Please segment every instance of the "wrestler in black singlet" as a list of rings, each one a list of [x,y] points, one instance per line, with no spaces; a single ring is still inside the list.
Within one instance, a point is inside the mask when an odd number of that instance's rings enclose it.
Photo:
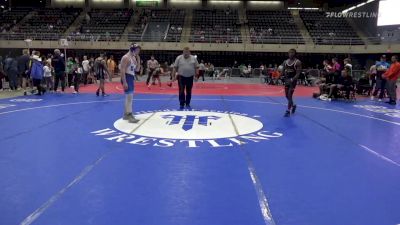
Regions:
[[[285,61],[284,66],[285,85],[285,87],[293,88],[294,90],[295,86],[296,88],[297,82],[293,82],[291,81],[295,78],[297,71],[296,66],[299,61],[298,59],[294,59],[291,63],[289,59]]]
[[[285,117],[289,117],[290,115],[295,113],[296,109],[296,106],[293,101],[293,96],[295,88],[297,84],[298,74],[300,73],[301,67],[301,62],[296,57],[296,50],[294,49],[290,49],[289,52],[289,59],[285,60],[283,64],[283,71],[285,82],[285,94],[288,101],[288,108],[286,112],[285,113]]]

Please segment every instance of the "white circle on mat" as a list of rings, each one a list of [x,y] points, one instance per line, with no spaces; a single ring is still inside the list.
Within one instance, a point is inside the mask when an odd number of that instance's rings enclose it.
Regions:
[[[141,122],[134,124],[122,119],[115,121],[114,126],[118,131],[135,135],[158,138],[171,139],[214,139],[235,137],[239,135],[244,135],[253,133],[262,129],[263,125],[259,120],[241,115],[222,113],[218,112],[190,111],[171,111],[167,112],[162,112],[148,113],[135,115]]]

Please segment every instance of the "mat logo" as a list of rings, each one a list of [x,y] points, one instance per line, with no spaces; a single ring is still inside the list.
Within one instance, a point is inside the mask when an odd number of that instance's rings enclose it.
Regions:
[[[216,120],[220,119],[220,117],[214,116],[204,116],[188,115],[184,116],[178,115],[163,115],[162,118],[166,119],[170,119],[170,120],[167,124],[171,125],[170,126],[174,125],[178,125],[182,122],[182,128],[185,132],[186,131],[193,129],[193,126],[197,124],[198,125],[207,126],[211,120]]]
[[[107,128],[94,131],[90,133],[104,138],[105,140],[134,145],[140,145],[144,146],[148,145],[156,147],[168,148],[182,146],[189,148],[193,148],[206,147],[210,148],[231,147],[252,143],[257,143],[284,136],[279,132],[273,132],[265,130],[263,123],[256,119],[259,116],[250,116],[242,113],[211,110],[202,110],[178,111],[166,109],[167,110],[149,111],[139,112],[134,115],[141,121],[137,124],[132,124],[127,121],[120,119],[114,122],[114,128]]]
[[[353,107],[360,108],[365,109],[365,110],[377,113],[385,114],[384,115],[396,118],[400,118],[400,111],[399,109],[389,108],[385,106],[369,105],[356,105]]]
[[[44,100],[42,99],[36,99],[22,98],[18,98],[16,99],[12,99],[9,101],[14,102],[29,102],[27,103],[32,102],[38,102]]]

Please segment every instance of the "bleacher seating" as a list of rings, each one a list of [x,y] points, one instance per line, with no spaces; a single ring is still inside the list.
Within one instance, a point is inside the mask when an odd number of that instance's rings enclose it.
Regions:
[[[267,43],[271,44],[278,43],[297,43],[301,44],[305,42],[304,41],[295,23],[290,11],[247,11],[248,27],[249,25],[251,42],[256,44],[263,43]]]
[[[346,44],[359,45],[364,43],[346,20],[345,18],[337,17],[327,17],[325,12],[321,11],[309,11],[303,10],[299,12],[303,21],[311,36],[317,44]]]
[[[99,9],[90,11],[86,17],[90,20],[85,19],[83,23],[79,28],[80,29],[73,34],[79,39],[95,41],[119,41],[127,26],[130,20],[134,10],[125,9],[121,10],[121,9],[116,10],[108,9]]]
[[[240,22],[238,11],[229,8],[225,10],[219,9],[192,9],[192,18],[190,30],[189,42],[212,43],[242,43],[241,26],[247,23],[251,43],[256,44],[264,43],[269,44],[304,44],[305,42],[297,26],[297,22],[289,10],[249,10],[245,12],[244,18]],[[147,9],[136,10],[134,17],[133,9],[94,9],[87,14],[80,25],[69,34],[67,38],[84,41],[120,41],[125,31],[129,37],[122,40],[135,41],[153,41],[180,42],[184,27],[186,10],[180,9]],[[66,38],[65,34],[82,10],[73,8],[57,9],[52,8],[40,9],[16,8],[18,9],[4,10],[0,15],[0,29],[2,38],[21,40],[28,38],[36,40],[57,40],[61,38]],[[300,10],[299,14],[315,44],[330,45],[358,45],[365,44],[345,18],[328,18],[323,11]],[[381,36],[375,44],[379,43],[387,36]],[[135,25],[127,27],[132,18]]]
[[[146,25],[150,23],[154,24],[158,23],[168,24],[168,30],[166,30],[166,39],[162,38],[161,37],[162,41],[173,42],[179,42],[181,38],[182,31],[185,18],[185,11],[176,9],[157,9],[153,10],[145,10],[141,12],[138,20],[133,27],[131,32],[129,32],[129,41],[140,41]],[[155,41],[154,39],[144,36],[144,41]],[[165,34],[162,30],[163,36]]]
[[[26,38],[46,40],[56,40],[63,36],[64,33],[73,22],[79,14],[81,10],[79,9],[74,9],[69,8],[65,9],[42,9],[36,10],[31,13],[26,20],[16,26],[12,30],[13,32],[27,34],[26,37],[19,36],[21,38]]]
[[[234,10],[212,10],[203,9],[199,10],[194,10],[193,13],[190,42],[201,42],[224,43],[240,43],[242,42],[240,29],[238,12]]]
[[[131,41],[141,41],[142,35],[148,21],[148,17],[151,15],[151,11],[150,9],[146,9],[139,12],[138,13],[138,18],[135,22],[133,26],[128,28],[129,32],[128,33],[128,40]]]
[[[0,28],[0,32],[5,33],[9,32],[13,26],[14,26],[23,18],[28,14],[29,10],[30,9],[24,8],[21,8],[19,9],[6,10],[6,11],[0,13],[0,19],[1,23]]]

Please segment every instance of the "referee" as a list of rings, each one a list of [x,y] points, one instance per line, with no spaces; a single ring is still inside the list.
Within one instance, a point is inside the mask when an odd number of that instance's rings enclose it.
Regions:
[[[199,64],[195,56],[191,55],[190,49],[186,46],[183,50],[183,54],[177,57],[173,66],[173,81],[178,80],[179,89],[179,93],[180,109],[182,110],[186,107],[187,109],[191,109],[190,104],[192,92],[194,77],[198,72],[198,68]]]

